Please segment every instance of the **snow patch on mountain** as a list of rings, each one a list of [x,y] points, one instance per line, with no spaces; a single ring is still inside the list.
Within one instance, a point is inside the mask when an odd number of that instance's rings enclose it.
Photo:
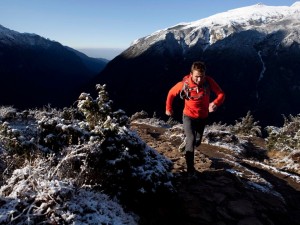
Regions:
[[[42,48],[47,48],[53,43],[51,40],[47,39],[35,34],[29,33],[20,33],[16,31],[11,30],[0,25],[0,44],[3,44],[9,46],[13,46],[17,45],[24,46],[33,46],[38,45],[44,47]]]
[[[296,2],[291,6],[269,6],[260,4],[239,8],[216,14],[212,16],[192,22],[186,23],[180,23],[172,27],[157,31],[147,36],[134,41],[131,45],[130,50],[140,50],[138,51],[132,51],[138,55],[160,41],[165,41],[170,34],[182,48],[183,53],[189,48],[197,44],[201,44],[204,51],[209,46],[225,38],[234,33],[255,28],[263,32],[272,32],[265,30],[265,26],[275,23],[288,18],[295,19],[299,21],[300,13],[300,2]],[[288,44],[293,38],[285,40]],[[300,34],[294,33],[295,37]],[[277,30],[281,28],[278,26]]]

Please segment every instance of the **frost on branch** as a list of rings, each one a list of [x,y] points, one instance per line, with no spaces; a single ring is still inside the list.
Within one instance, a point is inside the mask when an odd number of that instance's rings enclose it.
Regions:
[[[130,124],[129,123],[129,118],[126,116],[124,111],[120,110],[116,112],[112,113],[112,100],[109,99],[108,94],[105,89],[107,85],[102,85],[98,84],[96,85],[96,89],[98,92],[98,96],[95,100],[89,95],[91,94],[83,93],[79,96],[78,107],[78,109],[83,113],[91,129],[95,129],[97,126],[101,125],[107,121],[109,117],[112,118],[113,116],[115,123],[119,123],[121,126]]]
[[[91,224],[136,224],[137,217],[124,212],[120,204],[110,199],[107,195],[94,191],[90,188],[78,188],[68,179],[61,180],[55,179],[51,179],[50,176],[54,169],[51,165],[51,158],[47,159],[40,159],[34,164],[27,163],[23,168],[15,170],[11,177],[7,181],[7,183],[0,188],[0,224]]]
[[[253,116],[252,116],[250,111],[248,111],[246,116],[242,118],[240,122],[238,120],[232,128],[232,132],[236,134],[248,136],[250,135],[253,136],[261,136],[261,127],[257,124],[260,122],[254,120]]]
[[[286,151],[291,152],[294,150],[300,150],[300,114],[296,115],[298,116],[294,116],[290,115],[289,118],[285,117],[284,118],[284,123],[283,127],[279,128],[278,127],[270,126],[266,127],[267,132],[269,137],[267,139],[268,148],[271,149],[276,149],[282,151]]]

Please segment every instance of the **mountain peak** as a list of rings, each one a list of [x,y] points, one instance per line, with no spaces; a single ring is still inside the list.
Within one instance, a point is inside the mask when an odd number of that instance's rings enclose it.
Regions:
[[[290,6],[293,7],[300,7],[300,1],[298,1],[294,3]]]
[[[254,5],[233,9],[225,12],[216,14],[206,18],[191,23],[192,26],[199,26],[201,23],[206,22],[206,24],[217,23],[223,25],[229,24],[233,22],[236,23],[244,23],[250,20],[258,20],[263,23],[268,22],[271,20],[275,20],[294,13],[294,7],[282,6],[269,6],[259,3]]]
[[[261,7],[266,6],[265,4],[261,3],[257,3],[256,5],[257,7]]]

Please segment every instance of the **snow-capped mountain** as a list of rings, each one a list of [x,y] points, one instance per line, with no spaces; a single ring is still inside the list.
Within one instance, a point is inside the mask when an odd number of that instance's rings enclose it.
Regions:
[[[7,96],[0,99],[0,105],[13,105],[16,107],[36,107],[46,105],[49,103],[56,106],[69,106],[75,101],[80,93],[81,86],[89,81],[106,66],[106,62],[91,58],[75,50],[35,34],[21,33],[6,28],[0,25],[0,96]]]
[[[300,79],[299,75],[300,65],[299,57],[300,53],[300,37],[299,33],[300,27],[300,1],[290,6],[268,6],[260,4],[231,10],[189,23],[181,23],[169,28],[157,31],[147,36],[134,41],[130,47],[109,63],[105,70],[100,73],[97,82],[107,83],[116,105],[131,113],[141,110],[155,112],[159,115],[164,115],[165,101],[168,90],[186,74],[188,74],[193,61],[201,60],[206,62],[208,69],[207,73],[215,79],[225,91],[227,97],[224,104],[214,116],[216,119],[229,122],[244,116],[248,110],[253,112],[255,117],[263,123],[276,124],[283,122],[282,114],[286,115],[300,113],[300,107],[298,101],[300,94]],[[182,103],[178,103],[179,110],[177,114],[180,119]],[[128,104],[134,100],[135,104]]]
[[[38,45],[41,46],[46,49],[50,47],[51,41],[40,36],[35,34],[27,33],[20,33],[16,31],[11,30],[0,25],[0,41],[1,45],[12,46],[20,46],[27,45],[34,46]]]
[[[188,51],[192,47],[200,44],[203,50],[219,41],[228,37],[234,33],[255,29],[256,30],[268,34],[277,31],[286,27],[292,28],[294,24],[285,23],[280,26],[273,26],[269,27],[270,24],[279,22],[283,20],[291,19],[296,21],[300,15],[300,2],[296,2],[291,6],[268,6],[261,4],[240,8],[221,13],[196,21],[188,23],[181,23],[166,29],[157,31],[150,35],[139,39],[133,42],[131,45],[140,51],[134,52],[140,54],[159,41],[166,40],[170,33],[174,35],[174,39],[182,46],[182,52]]]

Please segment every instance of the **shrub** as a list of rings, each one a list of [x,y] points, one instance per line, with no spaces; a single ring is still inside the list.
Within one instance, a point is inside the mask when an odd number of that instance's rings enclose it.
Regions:
[[[248,111],[246,116],[242,118],[241,117],[241,121],[235,121],[235,125],[232,128],[232,132],[235,134],[243,135],[248,136],[261,136],[261,127],[257,124],[260,122],[254,120],[253,116],[252,116],[250,111]]]
[[[265,128],[268,133],[268,138],[266,139],[267,143],[267,147],[270,149],[285,150],[290,151],[298,149],[300,149],[300,114],[296,115],[298,116],[294,116],[290,115],[289,118],[285,117],[284,118],[284,123],[282,128],[280,128],[272,126],[268,126]]]
[[[161,190],[172,191],[173,187],[171,182],[172,174],[172,162],[164,157],[144,143],[135,132],[129,129],[129,120],[123,110],[112,111],[112,102],[109,98],[104,85],[95,85],[99,95],[94,100],[88,93],[82,93],[78,99],[77,109],[67,108],[60,110],[45,107],[41,110],[29,110],[26,115],[0,124],[0,143],[11,157],[17,148],[20,159],[25,153],[24,144],[30,136],[34,145],[28,152],[33,153],[32,149],[42,152],[38,157],[32,157],[29,161],[39,164],[40,160],[47,161],[51,167],[48,171],[50,180],[71,180],[78,188],[88,185],[93,188],[97,188],[111,195],[120,197],[133,196],[137,197],[146,193],[153,193]],[[3,161],[4,165],[15,161]],[[5,140],[13,140],[12,144]]]
[[[131,116],[130,120],[133,121],[140,119],[144,119],[148,118],[148,113],[147,112],[142,110],[143,111],[137,112]]]
[[[15,118],[17,113],[17,110],[11,106],[4,106],[0,107],[0,120],[9,120]]]

